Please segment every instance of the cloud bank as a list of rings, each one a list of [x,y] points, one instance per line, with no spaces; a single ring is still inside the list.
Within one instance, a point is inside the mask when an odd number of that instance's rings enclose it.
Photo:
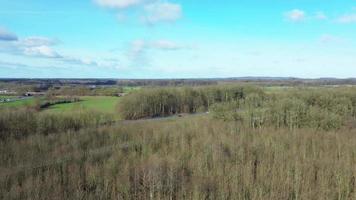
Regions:
[[[94,0],[96,4],[100,5],[99,6],[111,8],[121,9],[125,9],[134,6],[138,5],[143,2],[140,0]]]
[[[115,9],[117,10],[120,21],[126,18],[125,17],[122,12],[127,9],[136,9],[139,13],[140,18],[143,23],[152,25],[163,22],[174,22],[182,17],[182,6],[179,4],[166,1],[150,0],[93,0],[97,5],[101,7]]]
[[[8,31],[4,31],[7,29],[1,29],[0,34],[0,52],[12,55],[17,55],[24,56],[41,58],[50,59],[63,62],[63,63],[90,66],[105,66],[99,64],[95,61],[89,59],[85,59],[71,56],[63,55],[56,51],[54,48],[59,42],[58,40],[40,36],[34,36],[22,38],[18,38],[15,34]]]
[[[145,7],[144,9],[146,13],[144,19],[143,17],[144,22],[146,22],[150,24],[154,24],[160,22],[173,22],[181,18],[182,16],[182,10],[181,5],[173,3],[164,2],[164,3],[157,2],[157,3],[150,4],[146,6]]]
[[[18,38],[16,34],[12,33],[5,29],[0,27],[0,41],[14,41],[18,40]]]
[[[177,44],[176,42],[168,40],[156,40],[148,41],[139,39],[131,42],[130,47],[130,54],[134,54],[135,55],[141,54],[146,51],[150,49],[157,50],[166,50],[170,51],[174,50],[178,50],[186,48],[186,46]]]
[[[337,22],[344,24],[347,24],[356,23],[356,14],[354,13],[352,14],[347,14],[340,16],[337,20]]]

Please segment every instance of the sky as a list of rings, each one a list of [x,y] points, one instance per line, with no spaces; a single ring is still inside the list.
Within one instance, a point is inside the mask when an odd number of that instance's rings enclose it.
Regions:
[[[330,77],[343,78],[356,77],[356,0],[271,0],[267,1],[257,0],[74,0],[49,1],[45,0],[0,0],[0,78],[159,78],[212,78],[258,76],[291,77],[309,78]]]

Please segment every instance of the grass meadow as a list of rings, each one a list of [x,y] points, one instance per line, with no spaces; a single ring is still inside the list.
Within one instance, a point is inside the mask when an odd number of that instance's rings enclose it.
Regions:
[[[81,101],[72,103],[63,104],[59,104],[52,106],[51,106],[47,109],[44,110],[44,112],[56,113],[61,112],[69,112],[74,111],[80,109],[98,111],[106,113],[110,113],[112,114],[116,113],[116,105],[117,105],[120,98],[119,97],[101,96],[85,96],[80,98]]]
[[[0,108],[13,108],[20,107],[31,106],[35,105],[35,98],[26,98],[26,99],[14,101],[10,102],[0,103]]]
[[[116,113],[116,107],[120,98],[119,97],[101,96],[84,96],[80,97],[80,101],[71,103],[59,104],[54,105],[42,110],[43,112],[48,113],[55,113],[70,112],[80,110],[87,110],[96,111],[113,114]],[[0,103],[0,107],[5,108],[19,108],[29,106],[34,106],[36,103],[36,101],[40,101],[44,99],[44,97],[39,98],[29,98],[21,100],[10,102]]]

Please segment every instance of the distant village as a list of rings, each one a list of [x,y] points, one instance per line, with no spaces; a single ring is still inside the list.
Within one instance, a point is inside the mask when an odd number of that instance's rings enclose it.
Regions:
[[[26,92],[21,95],[22,96],[28,97],[31,96],[42,96],[46,94],[45,92]],[[18,93],[14,91],[6,90],[0,90],[0,95],[12,96],[13,94],[14,96],[18,95]]]
[[[5,90],[0,90],[0,95],[16,95],[17,93],[13,91]]]
[[[17,92],[9,90],[0,90],[0,103],[3,103],[17,101],[25,99],[30,97],[37,96],[43,96],[47,93],[43,92],[26,92],[20,95]]]

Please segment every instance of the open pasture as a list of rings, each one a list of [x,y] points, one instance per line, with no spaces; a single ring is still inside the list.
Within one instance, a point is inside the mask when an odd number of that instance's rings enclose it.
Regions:
[[[74,111],[80,109],[98,111],[106,113],[115,113],[117,102],[118,104],[119,98],[119,97],[98,96],[86,96],[84,97],[80,97],[80,101],[78,102],[64,104],[60,104],[52,106],[47,109],[44,110],[44,112],[58,113],[63,112],[69,112]]]

